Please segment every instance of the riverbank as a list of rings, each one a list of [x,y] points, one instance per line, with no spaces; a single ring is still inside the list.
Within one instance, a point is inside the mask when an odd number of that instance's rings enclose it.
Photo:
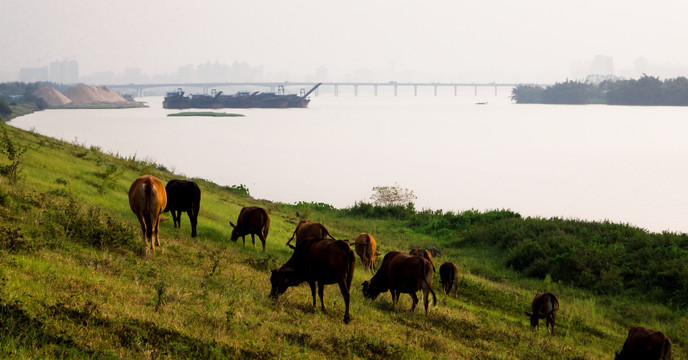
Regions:
[[[161,223],[161,247],[154,253],[144,257],[138,223],[128,207],[127,189],[138,174],[153,174],[165,182],[179,177],[160,164],[103,153],[98,147],[82,147],[0,124],[15,144],[26,149],[20,180],[15,184],[0,175],[0,353],[1,357],[142,358],[159,357],[178,358],[388,358],[607,359],[620,350],[630,325],[642,325],[664,331],[674,342],[674,359],[686,359],[685,336],[688,325],[684,310],[626,295],[602,295],[553,280],[554,273],[542,278],[527,278],[506,266],[508,251],[482,244],[470,245],[476,235],[502,222],[491,213],[477,212],[458,217],[420,213],[414,221],[379,209],[363,207],[357,212],[318,203],[287,204],[251,198],[244,186],[224,187],[196,178],[203,192],[197,238],[191,238],[188,218],[183,214],[181,229],[175,229],[171,221]],[[382,253],[419,247],[439,249],[436,264],[453,260],[461,269],[458,296],[442,295],[436,273],[433,285],[439,300],[426,317],[421,309],[411,314],[409,297],[403,294],[395,310],[387,293],[372,301],[362,299],[361,283],[372,275],[362,269],[358,260],[351,292],[351,325],[342,324],[343,303],[336,285],[325,286],[325,312],[311,306],[310,290],[304,285],[289,289],[277,302],[270,299],[270,271],[282,265],[292,253],[284,244],[302,216],[325,224],[335,237],[349,239],[364,231],[375,235]],[[242,206],[266,207],[272,218],[266,253],[229,240],[229,220],[235,221]],[[534,293],[547,290],[557,294],[561,305],[557,320],[557,336],[532,330],[525,314]],[[449,225],[465,218],[465,227],[451,232]],[[544,221],[555,232],[567,230],[555,222]],[[464,234],[470,230],[475,235],[469,239]]]

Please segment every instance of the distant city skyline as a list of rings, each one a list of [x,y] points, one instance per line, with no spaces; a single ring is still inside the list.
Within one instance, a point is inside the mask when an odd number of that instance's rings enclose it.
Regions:
[[[20,68],[16,78],[3,81],[21,81],[25,82],[48,81],[67,84],[84,83],[97,85],[102,84],[157,83],[254,82],[264,81],[279,82],[285,81],[316,82],[336,81],[341,82],[385,82],[389,81],[412,82],[476,82],[475,80],[447,79],[430,76],[426,80],[422,72],[411,74],[407,72],[395,73],[390,72],[378,73],[371,70],[363,69],[332,77],[325,66],[320,66],[310,74],[296,76],[285,72],[277,73],[266,72],[263,65],[254,65],[239,61],[229,64],[219,62],[181,65],[174,74],[146,74],[139,68],[127,68],[118,73],[114,71],[102,71],[90,74],[80,74],[78,60],[51,61],[49,66],[33,68]],[[592,78],[606,78],[610,77],[637,78],[645,74],[662,78],[673,78],[681,76],[688,77],[688,67],[656,65],[645,58],[636,59],[633,68],[616,70],[613,57],[604,55],[598,55],[593,58],[572,62],[571,72],[553,82],[562,82],[568,80],[582,81]],[[536,83],[525,81],[513,83]]]
[[[431,0],[426,3],[403,0],[328,2],[309,0],[220,1],[152,0],[148,1],[120,0],[114,2],[83,0],[54,1],[48,0],[3,0],[3,10],[0,14],[0,81],[17,80],[21,68],[42,68],[54,61],[78,61],[80,78],[111,75],[114,79],[132,77],[156,78],[178,76],[180,68],[192,66],[247,64],[269,81],[303,81],[327,76],[328,81],[494,82],[523,83],[552,83],[577,77],[579,68],[600,55],[612,58],[616,76],[635,77],[645,73],[664,78],[688,75],[688,54],[684,14],[688,13],[688,3],[678,0],[663,0],[651,3],[642,2],[582,0],[572,3],[532,0],[521,2],[506,0],[463,1]]]

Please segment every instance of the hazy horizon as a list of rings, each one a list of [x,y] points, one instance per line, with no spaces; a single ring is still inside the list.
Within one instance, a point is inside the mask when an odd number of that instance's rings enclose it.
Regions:
[[[267,81],[298,81],[326,77],[325,81],[342,81],[369,77],[371,81],[437,81],[554,83],[570,78],[600,55],[613,59],[613,75],[633,77],[643,73],[663,77],[688,76],[688,50],[683,46],[686,38],[683,21],[688,5],[678,1],[661,1],[650,4],[616,0],[563,3],[540,0],[521,2],[490,0],[477,2],[435,1],[426,2],[388,1],[331,3],[308,0],[276,1],[208,1],[194,2],[174,0],[141,2],[129,0],[113,2],[75,0],[60,2],[44,0],[5,0],[0,17],[0,48],[4,50],[0,62],[0,81],[17,81],[19,69],[47,66],[53,61],[77,60],[80,78],[107,71],[120,75],[127,69],[139,69],[144,76],[172,75],[187,65],[244,63],[261,69]]]

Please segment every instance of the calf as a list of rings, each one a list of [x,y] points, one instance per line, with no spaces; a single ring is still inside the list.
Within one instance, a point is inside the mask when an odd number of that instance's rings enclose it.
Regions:
[[[454,287],[454,295],[456,296],[458,289],[458,269],[456,265],[452,262],[444,262],[440,267],[440,283],[442,284],[445,294],[449,295],[451,289]]]
[[[302,220],[296,227],[294,232],[291,238],[287,241],[286,245],[292,248],[295,248],[289,244],[295,237],[297,246],[301,240],[308,238],[324,238],[328,237],[333,240],[334,238],[323,224],[314,222],[310,220]]]
[[[433,300],[433,304],[436,305],[436,299],[435,294],[431,287],[433,272],[431,271],[432,267],[429,261],[421,257],[394,251],[385,255],[381,267],[375,274],[370,281],[364,281],[363,286],[363,293],[366,298],[375,299],[381,293],[389,290],[392,296],[393,306],[398,302],[400,293],[406,293],[410,295],[413,301],[411,311],[414,311],[418,301],[416,294],[417,290],[422,290],[424,295],[424,300],[425,314],[427,315],[429,301],[428,296],[432,292]]]
[[[524,312],[526,315],[530,317],[530,322],[532,327],[537,327],[539,330],[539,319],[545,318],[548,331],[550,334],[554,335],[556,312],[559,308],[559,304],[557,298],[552,293],[542,293],[535,296],[531,305],[533,313]]]
[[[428,250],[419,248],[413,248],[409,253],[409,254],[422,257],[428,260],[432,266],[433,273],[435,272],[434,261],[432,254]]]
[[[239,214],[236,225],[230,222],[230,226],[233,228],[230,239],[236,242],[241,235],[244,247],[245,245],[245,235],[251,235],[253,245],[255,250],[255,239],[254,235],[258,235],[258,236],[262,243],[263,251],[265,251],[266,239],[268,235],[270,224],[270,217],[265,209],[258,207],[243,207]]]
[[[374,272],[375,258],[377,254],[376,251],[376,242],[371,234],[365,233],[360,233],[356,238],[354,242],[355,251],[361,259],[364,269],[369,269],[372,273]]]
[[[318,294],[320,298],[322,310],[325,311],[323,296],[324,292],[324,285],[337,283],[345,303],[345,310],[344,323],[350,323],[349,305],[350,297],[350,290],[355,268],[355,255],[349,244],[346,241],[316,238],[304,239],[296,246],[291,258],[278,270],[273,270],[270,278],[271,286],[270,296],[276,299],[290,287],[298,285],[303,282],[308,282],[311,289],[314,308],[316,304],[315,286],[318,285]]]
[[[189,218],[191,225],[191,238],[196,237],[197,219],[200,207],[201,191],[198,185],[194,181],[179,180],[175,179],[169,181],[165,187],[168,200],[167,205],[164,212],[171,211],[172,216],[175,228],[181,227],[181,213],[186,212]]]
[[[671,353],[672,345],[671,341],[664,333],[641,327],[635,326],[630,329],[626,340],[623,346],[621,353],[616,353],[615,360],[671,360],[672,356]]]

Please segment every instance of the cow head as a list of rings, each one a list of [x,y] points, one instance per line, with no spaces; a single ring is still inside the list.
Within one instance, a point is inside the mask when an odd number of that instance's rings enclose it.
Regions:
[[[365,297],[370,299],[375,300],[382,291],[382,290],[370,282],[365,280],[362,284],[362,289],[364,296]]]
[[[538,326],[539,319],[538,316],[527,312],[525,312],[526,315],[530,317],[530,321],[531,327],[535,327]]]
[[[236,242],[238,239],[240,235],[241,237],[239,227],[230,221],[229,223],[230,225],[233,229],[231,234],[230,239],[231,240]]]
[[[273,270],[270,278],[271,286],[271,290],[270,295],[273,299],[277,299],[279,295],[283,294],[289,287],[297,285],[301,283],[298,279],[293,269],[288,268],[284,269]]]

